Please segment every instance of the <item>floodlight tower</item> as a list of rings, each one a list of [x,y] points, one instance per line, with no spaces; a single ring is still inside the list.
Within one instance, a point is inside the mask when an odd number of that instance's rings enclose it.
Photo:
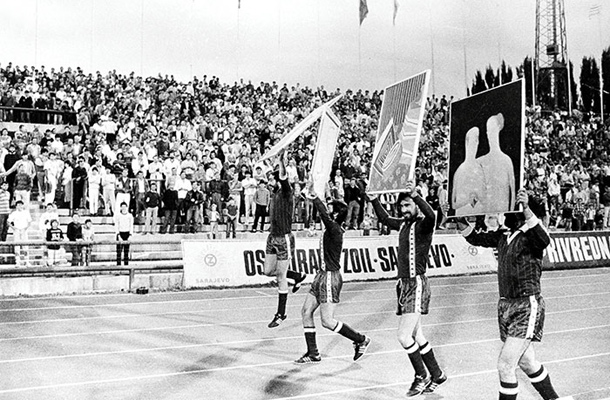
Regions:
[[[569,63],[567,49],[566,29],[564,7],[564,0],[536,0],[536,35],[534,67],[536,72],[534,75],[537,99],[543,108],[559,108],[571,110],[571,95]]]

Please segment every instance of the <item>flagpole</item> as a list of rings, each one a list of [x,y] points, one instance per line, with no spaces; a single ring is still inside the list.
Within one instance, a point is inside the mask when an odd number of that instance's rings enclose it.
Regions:
[[[193,17],[194,13],[194,1],[196,0],[192,0],[191,3],[191,8],[189,18],[189,30],[191,35],[190,42],[190,53],[189,57],[190,63],[190,72],[189,81],[193,78],[194,74],[193,73],[193,64],[194,46],[194,42],[195,42],[193,33],[194,31]]]
[[[277,77],[278,75],[278,81],[282,81],[281,76],[280,70],[281,71],[280,65],[281,59],[281,1],[278,1],[278,49],[277,64],[278,72]]]
[[[602,54],[600,59],[599,72],[600,94],[600,113],[602,125],[604,122],[604,111],[603,92],[604,94],[603,85],[603,77],[602,73],[603,61],[603,52],[601,24],[601,9],[600,12],[597,16],[598,20],[598,26],[600,46],[602,50]]]
[[[141,3],[141,37],[140,62],[140,76],[142,77],[144,76],[143,71],[143,60],[144,46],[143,42],[144,36],[144,0],[142,0]]]
[[[93,52],[94,30],[94,4],[95,0],[90,0],[91,4],[90,13],[90,64],[89,68],[91,72],[93,69]]]
[[[434,45],[433,32],[431,10],[431,0],[427,3],[429,4],[428,10],[429,8],[429,25],[430,33],[431,53],[431,57],[432,77],[432,82],[433,94],[436,94],[435,79],[434,53]]]
[[[37,60],[38,52],[38,8],[39,4],[38,0],[36,0],[35,5],[35,45],[34,64],[37,68],[38,66]]]
[[[316,78],[317,86],[319,87],[321,86],[320,79],[321,72],[320,71],[320,4],[321,0],[318,0],[317,3],[317,71]]]
[[[237,78],[236,78],[239,82],[240,75],[239,71],[240,59],[240,0],[238,0],[237,19],[237,28],[236,49],[236,68]]]
[[[361,65],[361,25],[358,30],[358,61],[359,81],[359,85],[360,87],[362,82]]]
[[[396,38],[395,25],[394,25],[392,30],[393,34],[393,53],[394,51],[393,57],[394,77],[394,81],[398,80],[397,79],[397,73],[396,46]]]
[[[464,27],[462,30],[463,39],[463,43],[464,71],[465,86],[467,91],[466,93],[468,93],[468,81],[467,68],[467,57],[466,36],[466,31]]]

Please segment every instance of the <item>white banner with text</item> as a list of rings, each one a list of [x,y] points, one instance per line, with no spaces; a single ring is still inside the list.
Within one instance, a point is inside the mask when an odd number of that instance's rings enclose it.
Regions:
[[[264,275],[265,240],[182,240],[184,267],[184,284],[185,288],[200,287],[223,287],[264,284],[276,279]],[[383,278],[395,278],[397,274],[397,235],[373,237],[345,237],[342,258],[342,273],[344,281],[361,280],[373,280]],[[480,248],[469,245],[461,235],[435,235],[429,254],[430,260],[427,276],[436,276],[457,275],[495,271],[498,265],[491,249]],[[311,283],[320,264],[319,238],[296,238],[295,256],[292,260],[291,269],[309,274],[305,283]]]

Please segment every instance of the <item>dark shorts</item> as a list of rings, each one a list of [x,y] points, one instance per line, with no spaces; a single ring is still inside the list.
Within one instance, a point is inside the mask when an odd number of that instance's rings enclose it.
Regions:
[[[317,299],[318,303],[340,303],[340,294],[343,282],[340,271],[318,271],[310,288],[310,293]]]
[[[535,342],[540,342],[543,335],[543,331],[545,315],[545,306],[544,299],[539,295],[512,299],[500,298],[498,305],[498,320],[501,340],[504,342],[507,337],[512,337],[524,339],[530,339]]]
[[[295,246],[295,239],[293,233],[288,233],[290,234],[279,236],[269,235],[267,239],[266,248],[266,254],[275,255],[277,256],[277,260],[281,261],[285,261],[294,258]]]
[[[428,314],[431,294],[428,279],[425,275],[418,275],[414,278],[399,278],[396,286],[397,298],[397,315],[409,314],[416,313],[425,315]]]

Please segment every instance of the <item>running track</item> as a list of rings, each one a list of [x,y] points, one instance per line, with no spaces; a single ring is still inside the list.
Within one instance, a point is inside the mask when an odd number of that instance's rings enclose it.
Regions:
[[[316,315],[319,349],[324,360],[319,364],[300,366],[291,363],[305,351],[299,312],[308,286],[288,298],[288,319],[278,329],[270,330],[266,326],[275,311],[277,296],[274,288],[258,288],[190,291],[144,295],[116,294],[0,299],[0,399],[390,399],[403,398],[413,376],[406,353],[397,342],[393,281],[345,283],[337,317],[374,339],[368,352],[358,363],[352,362],[352,347],[349,341],[322,328]],[[544,272],[542,291],[548,305],[544,341],[537,349],[538,356],[545,363],[559,394],[573,396],[577,400],[610,399],[610,268]],[[478,276],[431,278],[433,294],[431,315],[424,317],[424,330],[451,380],[426,399],[497,399],[496,358],[500,347],[496,324],[497,287],[495,274]],[[520,373],[520,400],[540,399]]]

